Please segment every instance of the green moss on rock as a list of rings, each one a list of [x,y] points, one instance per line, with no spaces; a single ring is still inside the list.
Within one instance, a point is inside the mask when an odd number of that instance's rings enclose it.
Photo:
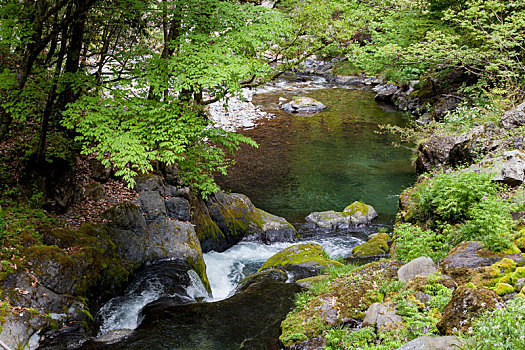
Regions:
[[[353,248],[352,253],[353,255],[361,257],[365,256],[380,255],[386,253],[388,250],[388,242],[391,238],[385,233],[379,233],[371,238],[366,242]]]
[[[311,265],[317,265],[320,267],[343,266],[340,262],[330,260],[328,256],[323,249],[321,245],[314,243],[306,243],[302,244],[294,245],[277,253],[265,262],[258,271],[261,271],[272,268],[306,264]]]
[[[352,271],[348,274],[329,281],[319,294],[308,300],[306,304],[292,311],[281,324],[282,332],[280,339],[287,348],[297,342],[323,335],[323,331],[334,326],[334,314],[326,319],[322,317],[323,312],[321,312],[326,305],[326,301],[330,299],[330,304],[336,316],[335,324],[341,324],[353,320],[359,320],[363,319],[368,308],[375,301],[374,297],[376,289],[396,278],[398,269],[402,263],[391,261],[380,261],[363,266]]]
[[[345,208],[343,212],[352,214],[352,215],[357,213],[360,212],[362,216],[366,216],[369,211],[369,206],[365,204],[358,201],[356,201],[351,204]]]
[[[505,283],[499,283],[495,289],[496,294],[500,296],[501,296],[514,292],[514,288],[512,285]]]

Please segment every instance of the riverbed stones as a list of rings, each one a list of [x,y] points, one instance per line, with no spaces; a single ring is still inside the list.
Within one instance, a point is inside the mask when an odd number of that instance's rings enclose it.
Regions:
[[[426,276],[433,273],[437,272],[437,267],[433,260],[430,258],[422,256],[411,261],[400,268],[397,273],[400,281],[407,281],[419,275]]]
[[[457,350],[461,349],[462,343],[461,339],[457,337],[453,336],[432,337],[430,336],[422,336],[411,341],[407,343],[396,349],[397,350]]]
[[[327,108],[323,103],[312,98],[306,97],[295,97],[292,101],[282,105],[282,110],[288,113],[310,114],[319,112]]]
[[[324,251],[321,245],[314,243],[303,243],[301,244],[293,245],[277,253],[268,259],[261,267],[258,271],[263,271],[267,269],[274,268],[282,269],[290,273],[295,280],[317,275],[322,269],[335,266],[342,266],[342,264],[336,261],[330,259]]]
[[[234,131],[240,129],[246,129],[253,128],[256,124],[258,120],[272,118],[274,115],[261,110],[251,102],[251,94],[246,88],[243,92],[243,98],[241,98],[228,94],[227,97],[220,100],[209,105],[206,110],[210,119],[214,125],[227,131]]]
[[[367,225],[371,223],[371,221],[377,217],[377,213],[373,207],[359,202],[355,202],[345,208],[343,212],[336,212],[332,210],[321,212],[313,212],[306,217],[306,221],[314,224],[321,228],[333,229],[346,228],[352,226]]]

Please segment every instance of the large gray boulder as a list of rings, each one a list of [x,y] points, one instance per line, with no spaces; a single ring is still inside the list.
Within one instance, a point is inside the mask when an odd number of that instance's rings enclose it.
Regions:
[[[396,86],[392,84],[385,84],[383,85],[379,85],[373,88],[373,91],[376,92],[375,100],[381,102],[388,102],[392,101],[392,98],[399,88]]]
[[[333,229],[346,228],[352,226],[367,225],[371,223],[378,215],[373,207],[356,201],[345,208],[343,212],[328,211],[320,212],[313,212],[306,217],[306,221],[312,223],[321,228]]]
[[[322,103],[312,98],[306,97],[295,97],[292,101],[285,104],[281,107],[284,112],[291,113],[316,113],[326,109],[326,106]]]
[[[511,129],[525,125],[525,101],[520,104],[514,108],[504,113],[504,114],[500,123],[500,126],[506,129]]]
[[[457,350],[461,348],[462,342],[460,338],[453,336],[432,337],[430,336],[422,336],[411,341],[403,345],[395,350]]]
[[[444,137],[434,136],[428,140],[420,144],[417,149],[416,171],[419,175],[430,171],[433,169],[442,167],[444,165],[448,164],[449,155],[451,151],[456,143],[456,138],[449,136]]]
[[[177,257],[187,257],[198,263],[202,260],[202,254],[198,238],[191,223],[174,220],[166,215],[166,209],[159,193],[147,191],[139,197],[144,206],[140,207],[130,202],[122,203],[103,213],[103,217],[108,220],[108,231],[112,239],[121,251],[126,260],[141,264],[149,260]],[[141,214],[144,210],[145,215]]]
[[[434,169],[438,169],[444,166],[456,166],[470,164],[479,159],[488,153],[497,149],[502,143],[502,138],[501,131],[493,122],[488,124],[475,127],[467,132],[457,136],[434,136],[428,140],[420,144],[417,149],[416,170],[418,174],[429,172]]]
[[[492,180],[504,183],[510,186],[517,186],[525,182],[525,151],[521,150],[513,150],[505,152],[501,155],[494,158],[487,158],[477,164],[473,165],[470,169],[476,171],[485,171],[494,173]]]
[[[401,316],[396,314],[396,310],[394,306],[390,304],[385,304],[373,303],[368,309],[365,317],[362,324],[362,327],[367,327],[369,326],[384,330],[391,330],[395,329],[399,327],[403,324],[403,320]]]
[[[422,256],[411,261],[400,268],[397,273],[399,281],[407,281],[419,275],[424,276],[437,272],[437,267],[433,260],[427,257]]]

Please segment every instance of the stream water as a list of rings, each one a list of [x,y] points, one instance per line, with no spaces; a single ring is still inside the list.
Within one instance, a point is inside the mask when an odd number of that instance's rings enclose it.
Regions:
[[[402,114],[384,109],[375,103],[372,92],[359,89],[346,89],[329,86],[317,78],[304,88],[289,81],[278,82],[276,86],[254,96],[254,103],[277,116],[273,119],[261,121],[257,127],[242,132],[258,142],[260,148],[242,147],[227,177],[216,177],[222,188],[248,195],[257,207],[288,219],[301,232],[302,240],[320,243],[332,258],[349,256],[354,246],[364,241],[369,234],[391,225],[397,206],[397,195],[414,180],[415,175],[410,163],[410,150],[393,147],[391,135],[378,133],[378,124],[404,125],[407,121]],[[167,290],[161,286],[164,272],[143,273],[143,279],[130,286],[125,295],[108,303],[98,315],[102,325],[101,333],[115,329],[139,327],[126,339],[113,345],[90,343],[84,348],[146,349],[281,349],[278,340],[280,322],[293,305],[292,296],[298,289],[293,283],[276,282],[259,284],[249,292],[232,295],[239,281],[253,273],[271,256],[292,243],[279,243],[268,245],[251,242],[242,242],[222,253],[210,252],[204,255],[213,295],[206,295],[191,271],[182,271],[183,280],[179,286],[188,291],[183,298],[179,290]],[[379,219],[370,227],[333,233],[319,232],[304,222],[304,217],[314,211],[339,210],[356,200],[373,205],[380,214]],[[279,103],[298,94],[315,98],[324,103],[329,109],[315,115],[291,115],[279,111]],[[163,262],[159,271],[167,271]],[[139,311],[148,303],[141,317]]]

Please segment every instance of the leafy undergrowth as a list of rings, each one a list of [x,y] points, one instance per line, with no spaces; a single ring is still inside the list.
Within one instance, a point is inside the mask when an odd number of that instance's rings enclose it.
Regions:
[[[475,321],[473,326],[465,336],[468,337],[464,348],[474,350],[511,349],[525,349],[525,298],[516,298],[509,300],[506,304],[490,312],[485,313]]]
[[[398,222],[394,232],[395,248],[392,256],[407,262],[424,254],[436,261],[445,257],[449,251],[460,243],[466,241],[482,241],[486,248],[496,252],[519,253],[521,247],[525,248],[522,237],[520,222],[513,219],[512,212],[525,211],[525,201],[522,194],[525,189],[523,186],[512,190],[491,180],[493,174],[460,169],[455,171],[439,172],[431,176],[427,176],[400,196],[404,199],[404,205],[398,216]]]

